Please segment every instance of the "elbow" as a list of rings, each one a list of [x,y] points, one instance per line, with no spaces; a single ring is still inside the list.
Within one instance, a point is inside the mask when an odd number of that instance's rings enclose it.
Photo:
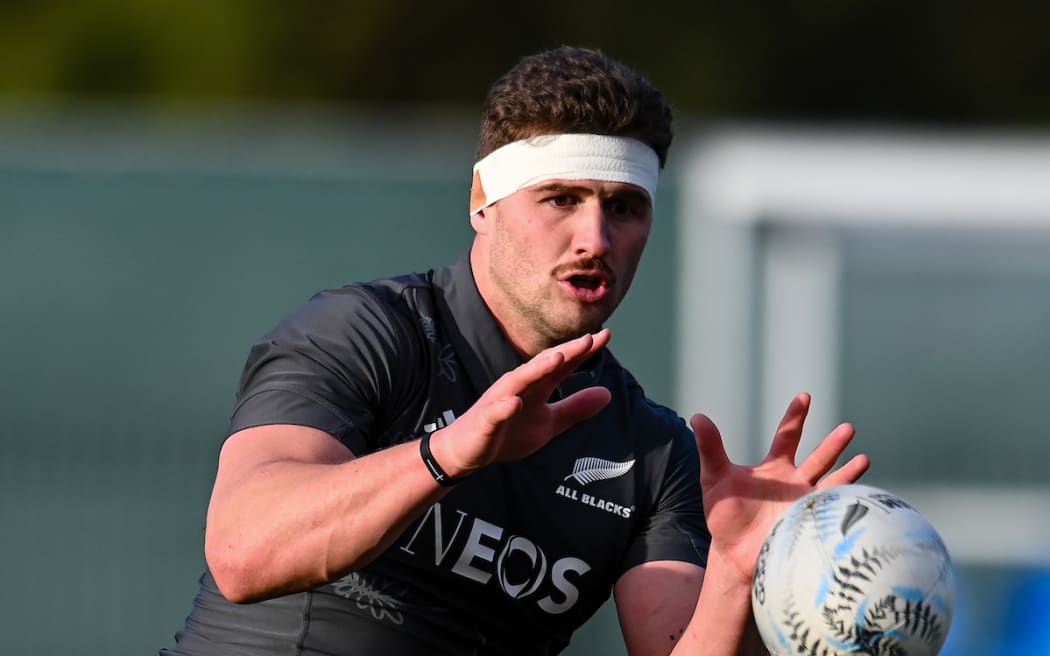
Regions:
[[[249,604],[254,602],[263,600],[265,597],[257,593],[242,579],[221,570],[216,571],[213,567],[212,572],[213,578],[219,591],[225,599],[235,604]]]
[[[229,601],[238,604],[244,604],[259,601],[268,597],[258,584],[258,569],[251,564],[251,559],[231,542],[205,538],[205,555],[208,568],[221,594]]]
[[[205,555],[208,568],[220,593],[230,602],[238,604],[249,604],[309,589],[334,579],[327,575],[327,570],[318,571],[305,569],[303,562],[289,563],[266,542],[232,538],[217,532],[216,534],[206,533],[205,542]]]

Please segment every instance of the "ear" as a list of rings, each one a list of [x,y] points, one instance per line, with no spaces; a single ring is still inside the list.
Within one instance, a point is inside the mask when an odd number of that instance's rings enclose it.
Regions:
[[[483,234],[487,231],[488,223],[486,219],[486,208],[482,208],[470,216],[470,224],[477,234]]]

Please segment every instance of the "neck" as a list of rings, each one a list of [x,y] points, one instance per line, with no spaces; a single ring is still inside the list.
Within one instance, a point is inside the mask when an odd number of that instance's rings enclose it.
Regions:
[[[499,295],[489,273],[488,263],[476,242],[470,252],[470,260],[473,277],[481,298],[493,316],[508,341],[518,353],[527,359],[534,356],[546,348],[540,341],[536,335],[513,322],[513,314]]]

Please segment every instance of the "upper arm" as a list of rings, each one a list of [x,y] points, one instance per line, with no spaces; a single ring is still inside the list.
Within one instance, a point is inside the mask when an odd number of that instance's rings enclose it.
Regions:
[[[699,594],[705,571],[702,567],[688,562],[663,560],[646,562],[631,568],[620,577],[614,588],[614,595],[619,621],[628,652],[633,656],[669,653],[677,643],[693,615]]]
[[[405,318],[363,288],[349,287],[319,294],[287,316],[262,339],[253,344],[243,370],[229,427],[229,434],[238,434],[248,429],[280,424],[309,426],[333,437],[359,455],[378,449],[377,439],[391,418],[390,409],[400,407],[399,402],[413,379],[405,376],[404,363],[418,361],[418,342]]]
[[[695,442],[676,417],[674,423],[661,428],[675,435],[664,448],[659,465],[649,480],[655,480],[652,506],[627,552],[624,571],[613,588],[621,629],[629,654],[636,656],[669,653],[678,643],[694,614],[704,577],[710,540],[702,505],[698,458]]]
[[[306,426],[282,424],[274,424],[243,429],[230,436],[221,449],[212,497],[211,506],[219,504],[246,479],[267,466],[275,463],[290,462],[306,464],[337,464],[351,460],[356,456],[336,438],[321,430]]]
[[[323,483],[339,464],[354,459],[352,452],[332,436],[317,429],[298,425],[274,424],[241,430],[228,438],[222,449],[208,510],[205,531],[205,555],[208,566],[220,590],[230,601],[248,602],[307,588],[326,578],[323,551],[316,548],[317,535],[323,535],[325,529],[318,527],[316,508],[312,514],[308,504],[316,500],[322,508],[333,485]]]

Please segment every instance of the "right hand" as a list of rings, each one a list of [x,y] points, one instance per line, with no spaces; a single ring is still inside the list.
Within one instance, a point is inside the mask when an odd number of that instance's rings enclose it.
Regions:
[[[728,459],[719,430],[707,416],[698,414],[691,419],[701,462],[701,484],[706,521],[712,536],[711,550],[723,553],[727,562],[733,563],[740,579],[749,583],[762,545],[775,523],[794,501],[813,490],[857,481],[869,468],[870,460],[865,454],[857,455],[838,468],[834,466],[856,433],[851,423],[841,424],[829,433],[800,464],[796,464],[796,456],[811,401],[809,394],[799,394],[791,402],[778,427],[767,455],[760,464],[753,466],[738,465]]]
[[[609,329],[605,329],[593,334],[587,334],[541,352],[524,364],[504,374],[461,416],[448,426],[434,433],[431,439],[431,447],[435,458],[451,477],[464,476],[493,463],[515,461],[531,455],[573,425],[596,414],[611,401],[611,393],[603,387],[592,387],[584,389],[553,403],[547,403],[556,387],[573,371],[607,344],[610,338]]]

